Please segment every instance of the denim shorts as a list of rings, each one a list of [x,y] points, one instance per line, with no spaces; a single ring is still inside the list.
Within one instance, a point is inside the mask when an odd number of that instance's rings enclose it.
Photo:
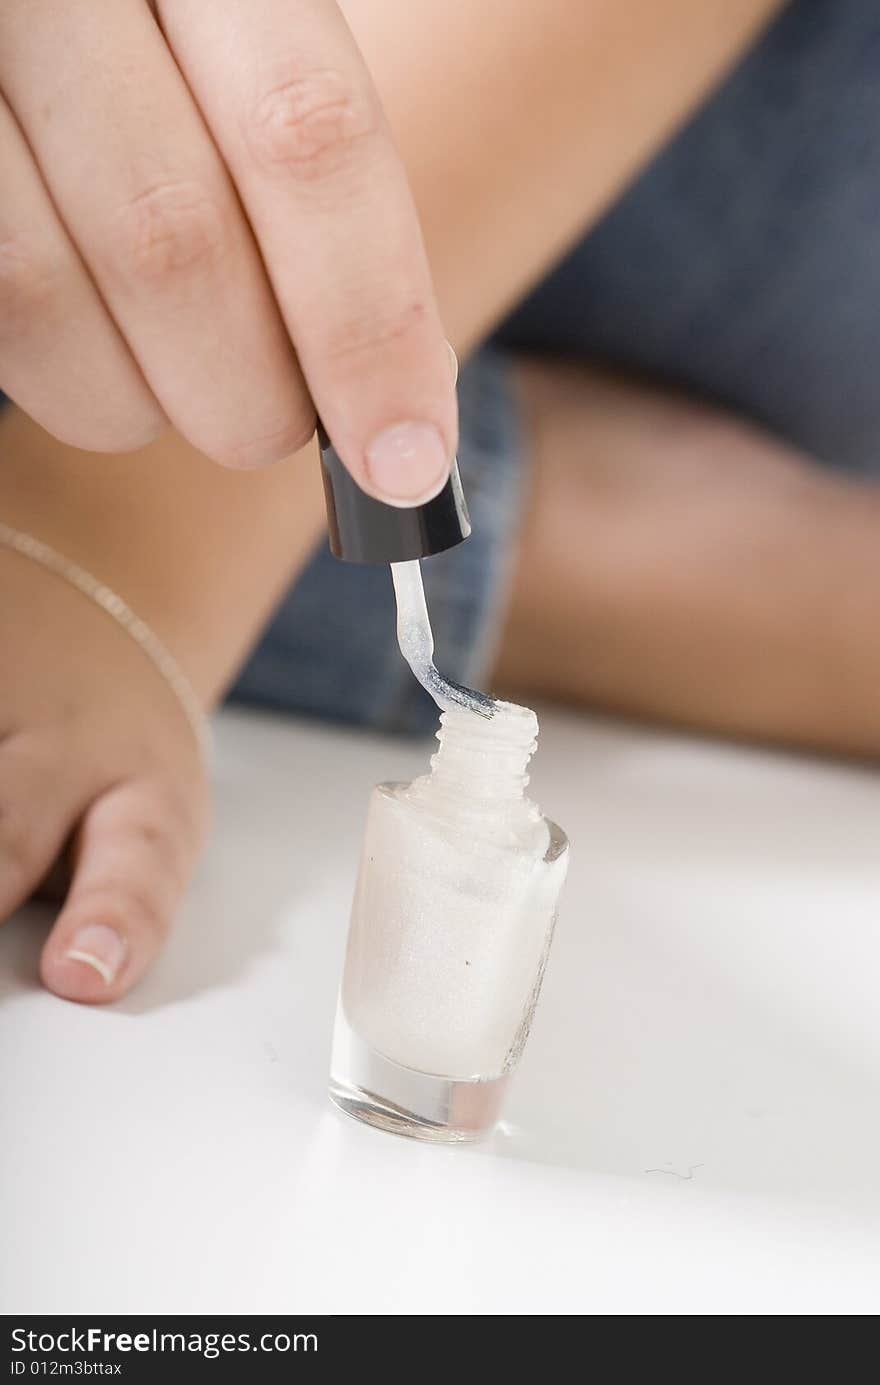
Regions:
[[[877,471],[880,454],[880,9],[873,0],[795,0],[724,83],[597,225],[503,326],[493,341],[465,364],[460,381],[460,463],[474,530],[466,544],[423,563],[440,669],[461,682],[484,687],[498,637],[514,542],[526,488],[520,426],[508,377],[512,352],[566,354],[634,370],[746,415],[827,465],[867,474]],[[322,544],[281,605],[231,695],[239,700],[392,731],[420,732],[436,724],[435,708],[410,675],[396,648],[389,572],[336,562]]]

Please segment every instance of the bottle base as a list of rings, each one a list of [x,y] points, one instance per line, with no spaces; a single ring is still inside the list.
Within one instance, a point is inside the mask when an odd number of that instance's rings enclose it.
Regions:
[[[459,1143],[479,1140],[491,1133],[498,1119],[508,1080],[506,1075],[488,1079],[452,1079],[409,1069],[379,1054],[354,1033],[340,1014],[337,1024],[329,1089],[330,1100],[347,1115],[384,1131],[433,1143]]]

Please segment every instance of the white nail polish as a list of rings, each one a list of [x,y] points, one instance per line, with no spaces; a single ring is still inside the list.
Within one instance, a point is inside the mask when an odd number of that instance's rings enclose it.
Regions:
[[[391,565],[398,601],[400,651],[441,708],[439,744],[428,773],[408,784],[380,784],[371,797],[339,1000],[331,1070],[330,1096],[345,1112],[383,1129],[435,1142],[470,1140],[489,1133],[497,1120],[505,1090],[528,1036],[553,932],[557,903],[569,860],[567,836],[526,797],[527,770],[539,729],[532,710],[479,694],[443,679],[432,662],[433,641],[417,562]]]

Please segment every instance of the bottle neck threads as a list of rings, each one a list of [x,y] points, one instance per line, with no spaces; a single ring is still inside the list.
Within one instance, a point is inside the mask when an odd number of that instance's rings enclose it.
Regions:
[[[522,800],[528,780],[527,767],[536,746],[538,726],[536,715],[528,709],[499,701],[491,718],[484,718],[464,709],[456,708],[442,712],[437,738],[440,746],[431,759],[430,787],[458,799],[463,807],[468,804],[502,805]]]

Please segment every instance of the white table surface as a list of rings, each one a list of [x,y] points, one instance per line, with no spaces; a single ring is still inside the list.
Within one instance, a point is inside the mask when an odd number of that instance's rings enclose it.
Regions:
[[[168,953],[133,997],[107,1010],[66,1004],[38,989],[35,967],[44,919],[31,909],[0,930],[0,1309],[8,1313],[209,1312],[647,1314],[875,1313],[880,1305],[880,1125],[877,1096],[880,1067],[880,777],[873,772],[547,713],[532,790],[572,837],[572,867],[539,1015],[507,1111],[507,1128],[482,1148],[432,1148],[363,1127],[330,1107],[324,1091],[335,996],[366,799],[375,780],[410,777],[426,763],[427,748],[278,719],[228,712],[219,720],[218,825]]]

